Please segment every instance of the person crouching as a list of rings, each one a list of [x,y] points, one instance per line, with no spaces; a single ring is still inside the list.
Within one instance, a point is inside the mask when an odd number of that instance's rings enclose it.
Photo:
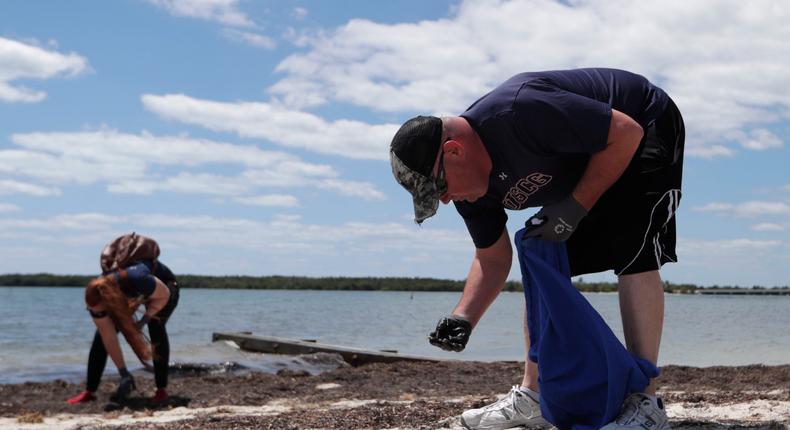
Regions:
[[[124,402],[136,387],[134,379],[127,368],[117,335],[119,330],[142,363],[153,362],[157,390],[150,402],[157,404],[166,403],[169,399],[167,388],[169,364],[169,341],[165,325],[178,303],[179,291],[176,278],[167,266],[156,260],[145,260],[135,262],[125,268],[112,271],[90,281],[85,290],[85,300],[88,311],[97,329],[89,354],[86,387],[85,391],[67,400],[71,405],[94,400],[106,363],[108,354],[118,370],[121,380],[111,400],[118,403]],[[142,304],[146,311],[138,321],[134,319],[135,310]],[[141,331],[147,324],[151,340],[150,344]]]

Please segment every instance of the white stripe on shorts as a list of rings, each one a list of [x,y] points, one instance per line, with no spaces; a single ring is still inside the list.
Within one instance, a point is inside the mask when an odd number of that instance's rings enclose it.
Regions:
[[[644,234],[642,243],[639,249],[633,258],[621,271],[615,274],[619,275],[626,271],[636,260],[644,248],[647,241],[648,234],[652,225],[653,214],[658,206],[664,199],[665,197],[669,196],[669,203],[667,208],[668,214],[667,219],[664,224],[665,226],[673,216],[678,206],[678,198],[680,191],[679,189],[673,189],[666,191],[653,207],[651,210],[649,222]],[[654,252],[656,253],[659,269],[660,267],[660,260],[657,251],[655,251],[656,243],[654,241]],[[658,237],[658,234],[656,234],[656,241]]]
[[[660,236],[660,232],[657,232],[654,236],[653,240],[654,252],[656,258],[657,266],[658,267],[662,266],[661,265],[661,255],[662,253],[659,241]]]

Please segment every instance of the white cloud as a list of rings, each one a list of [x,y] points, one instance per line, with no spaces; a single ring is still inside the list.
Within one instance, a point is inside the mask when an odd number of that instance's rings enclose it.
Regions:
[[[712,240],[708,241],[704,240],[686,239],[679,241],[679,252],[693,254],[698,257],[710,257],[723,254],[732,255],[736,255],[740,254],[745,255],[751,252],[756,252],[776,249],[782,247],[782,241],[778,240],[759,240],[744,238],[738,238],[736,239]]]
[[[148,133],[134,134],[122,133],[108,128],[96,131],[76,132],[43,132],[12,134],[11,141],[25,150],[0,150],[0,172],[17,172],[33,177],[81,183],[91,183],[101,180],[137,179],[145,176],[149,164],[169,166],[195,166],[220,163],[239,164],[252,168],[270,167],[286,161],[299,162],[297,158],[286,153],[261,150],[254,146],[246,146],[221,143],[203,139],[195,139],[184,136],[156,136]]]
[[[0,180],[0,195],[17,194],[25,194],[42,197],[50,196],[61,195],[61,191],[57,188],[50,187],[46,187],[28,183],[12,180]]]
[[[790,215],[790,204],[782,202],[756,201],[751,201],[738,204],[724,203],[710,203],[706,205],[694,208],[694,210],[702,212],[708,212],[721,213],[727,215],[733,215],[739,217],[750,217],[780,215]]]
[[[643,74],[667,90],[683,111],[689,135],[689,154],[707,157],[733,154],[728,147],[739,142],[750,148],[776,147],[777,141],[760,129],[761,125],[777,122],[790,113],[790,102],[782,88],[790,88],[790,58],[786,55],[790,47],[790,3],[782,0],[750,2],[731,0],[640,2],[620,0],[580,0],[567,3],[543,0],[465,0],[449,18],[400,24],[383,24],[357,18],[330,32],[318,32],[310,41],[309,50],[285,58],[276,69],[287,75],[269,90],[292,108],[302,109],[332,102],[343,102],[387,112],[459,113],[478,97],[514,73],[523,71],[592,66],[620,67]],[[748,140],[735,142],[729,137],[738,130],[748,134]],[[759,131],[746,133],[757,126]]]
[[[89,273],[96,269],[95,252],[110,239],[125,232],[134,231],[156,238],[162,247],[165,261],[181,273],[226,274],[297,274],[305,276],[421,276],[458,277],[457,262],[468,260],[472,244],[465,229],[419,228],[409,219],[395,222],[368,222],[348,221],[338,225],[304,222],[301,216],[293,214],[275,216],[263,220],[246,218],[200,215],[174,215],[154,212],[117,215],[97,213],[80,213],[38,218],[21,218],[0,217],[0,239],[10,239],[38,251],[32,255],[60,255],[68,251],[73,258],[63,264],[57,259],[45,259],[46,265],[40,265],[43,258],[28,258],[23,270],[5,260],[5,270],[32,272],[45,270],[56,273]],[[767,285],[786,283],[787,247],[782,240],[757,240],[746,238],[711,240],[679,238],[678,249],[683,265],[676,265],[686,271],[694,269],[716,272],[706,282],[745,285],[760,283]],[[694,283],[700,283],[697,273],[686,275]],[[217,263],[216,255],[228,256],[221,265]],[[745,275],[742,267],[752,268]],[[512,274],[517,277],[517,265]],[[0,273],[4,266],[0,261]]]
[[[0,101],[9,102],[38,102],[46,98],[46,92],[32,89],[19,85],[12,85],[12,81],[19,79],[47,79],[62,76],[73,76],[88,70],[88,63],[85,58],[75,53],[62,54],[51,50],[13,40],[0,37]]]
[[[783,240],[759,240],[741,237],[716,240],[705,240],[689,238],[679,238],[677,250],[680,264],[668,266],[667,273],[686,273],[681,277],[692,283],[751,286],[757,284],[766,286],[787,284],[790,264],[789,249]]]
[[[204,255],[207,249],[214,255],[227,252],[240,260],[260,265],[272,265],[271,261],[292,265],[288,269],[304,274],[310,269],[312,274],[349,272],[370,273],[362,261],[380,262],[380,256],[385,255],[386,272],[378,275],[412,273],[416,264],[409,265],[409,269],[401,269],[399,255],[404,259],[416,253],[425,253],[431,256],[422,262],[421,267],[435,270],[438,264],[448,264],[462,257],[467,258],[472,245],[465,231],[441,229],[421,229],[410,223],[370,223],[349,221],[339,225],[305,223],[297,216],[279,216],[263,221],[241,218],[204,216],[174,216],[170,214],[144,213],[119,216],[96,213],[79,213],[45,218],[0,218],[0,237],[12,233],[17,240],[24,241],[27,236],[38,238],[38,245],[43,249],[76,241],[94,241],[89,249],[99,249],[111,238],[124,232],[135,231],[156,238],[169,258],[175,255],[194,263],[189,267],[180,268],[185,273],[205,273],[213,260]],[[84,268],[95,267],[94,253],[86,252]],[[239,273],[237,267],[224,267],[216,269],[221,273]],[[272,267],[270,270],[284,271],[283,267]],[[303,259],[310,261],[309,269]],[[348,266],[348,262],[354,262],[355,267]],[[48,271],[56,270],[46,265]]]
[[[737,141],[745,148],[758,151],[768,149],[781,148],[783,145],[783,141],[773,133],[765,129],[755,129],[748,133],[741,131],[737,131],[730,136],[733,140]]]
[[[22,149],[0,150],[0,173],[31,177],[44,182],[60,184],[87,184],[107,182],[109,192],[144,194],[160,191],[236,196],[255,195],[260,188],[277,187],[302,187],[332,190],[340,194],[372,200],[384,199],[384,195],[368,182],[359,182],[340,179],[340,173],[331,166],[304,162],[297,157],[283,152],[262,150],[253,145],[237,145],[181,136],[156,136],[149,133],[129,134],[107,129],[95,131],[13,134],[10,140]],[[243,167],[238,175],[231,176],[202,172],[196,173],[188,170],[199,167],[237,165]],[[28,192],[54,192],[54,188],[27,186]],[[20,189],[22,183],[9,180],[8,185]]]
[[[113,193],[136,194],[146,195],[156,192],[171,192],[187,194],[205,194],[221,196],[236,195],[252,192],[255,188],[234,177],[230,177],[214,174],[181,172],[176,175],[154,180],[150,180],[142,178],[133,180],[125,180],[109,184],[108,191]]]
[[[276,48],[276,43],[272,38],[256,33],[242,31],[235,29],[227,28],[222,31],[223,35],[230,40],[242,42],[255,47],[271,50]]]
[[[295,207],[299,205],[299,200],[295,197],[290,195],[274,194],[270,194],[268,195],[263,195],[248,197],[242,197],[234,199],[236,202],[248,205],[256,206],[277,207]]]
[[[334,247],[353,242],[370,242],[370,248],[397,248],[403,250],[447,249],[469,241],[465,232],[436,229],[420,229],[409,223],[375,223],[349,222],[339,225],[304,224],[299,217],[287,216],[275,217],[267,222],[249,219],[205,216],[184,216],[174,217],[168,214],[146,213],[119,216],[97,213],[79,213],[46,218],[20,219],[0,219],[0,232],[9,229],[47,230],[66,230],[79,231],[94,226],[99,229],[114,228],[119,225],[138,230],[151,229],[176,233],[187,233],[196,237],[189,243],[196,244],[203,241],[207,244],[224,235],[217,245],[251,247],[264,250],[272,246],[285,247],[292,243],[300,247],[324,243]],[[199,231],[205,231],[207,235],[201,235]],[[414,241],[414,249],[409,243]]]
[[[96,229],[97,230],[106,229],[115,224],[121,223],[127,220],[127,217],[117,216],[98,213],[79,213],[77,214],[63,214],[45,218],[0,219],[0,232],[20,230],[54,231],[58,232],[66,230],[79,231]]]
[[[298,186],[312,187],[334,191],[342,195],[357,197],[370,201],[386,199],[385,195],[369,182],[361,182],[336,179],[313,174],[300,174],[296,169],[289,169],[287,165],[279,165],[280,169],[250,170],[245,171],[238,179],[240,181],[251,186],[269,187]]]
[[[721,156],[730,157],[734,156],[735,152],[731,149],[727,147],[719,145],[687,145],[684,152],[689,155],[701,158],[710,159]]]
[[[316,39],[318,34],[326,34],[325,30],[306,27],[301,27],[297,28],[288,26],[282,34],[283,38],[295,46],[301,48],[305,48],[311,45],[312,41]]]
[[[295,7],[293,10],[293,15],[297,20],[301,20],[305,18],[309,13],[308,9],[307,9],[303,7]]]
[[[335,179],[327,179],[316,185],[319,188],[326,189],[335,191],[343,195],[359,197],[368,200],[383,200],[386,198],[384,194],[376,189],[373,184],[366,182],[358,182]]]
[[[249,17],[243,12],[238,9],[239,0],[147,0],[152,4],[165,10],[172,15],[176,16],[194,18],[210,21],[215,21],[229,26],[246,27],[254,27],[255,25]]]
[[[249,102],[220,102],[198,99],[180,94],[158,95],[147,94],[142,96],[142,102],[145,108],[165,118],[204,127],[211,130],[235,133],[242,137],[267,139],[280,145],[358,159],[370,159],[387,160],[387,149],[392,136],[400,125],[396,124],[370,125],[359,121],[347,120],[327,121],[310,113],[289,109],[277,104]]]
[[[21,208],[15,205],[11,204],[4,203],[0,203],[0,213],[9,212],[15,212],[21,210]]]
[[[766,232],[775,232],[784,231],[790,228],[790,223],[760,223],[755,225],[750,228],[755,231]]]

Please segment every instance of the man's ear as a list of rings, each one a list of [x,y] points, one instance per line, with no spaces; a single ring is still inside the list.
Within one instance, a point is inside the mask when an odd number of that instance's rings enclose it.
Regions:
[[[465,155],[465,149],[462,143],[456,140],[451,139],[445,142],[444,143],[442,148],[445,154],[445,158],[450,157],[459,157],[463,158]]]

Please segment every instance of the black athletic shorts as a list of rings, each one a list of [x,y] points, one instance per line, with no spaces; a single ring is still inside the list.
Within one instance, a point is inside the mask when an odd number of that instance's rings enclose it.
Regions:
[[[675,213],[680,203],[684,140],[685,136],[683,118],[672,100],[658,119],[645,130],[645,134],[636,155],[621,177],[610,189],[606,191],[580,224],[567,243],[571,272],[575,275],[613,270],[617,275],[639,273],[659,269],[664,263],[677,261],[675,249],[676,236]]]

